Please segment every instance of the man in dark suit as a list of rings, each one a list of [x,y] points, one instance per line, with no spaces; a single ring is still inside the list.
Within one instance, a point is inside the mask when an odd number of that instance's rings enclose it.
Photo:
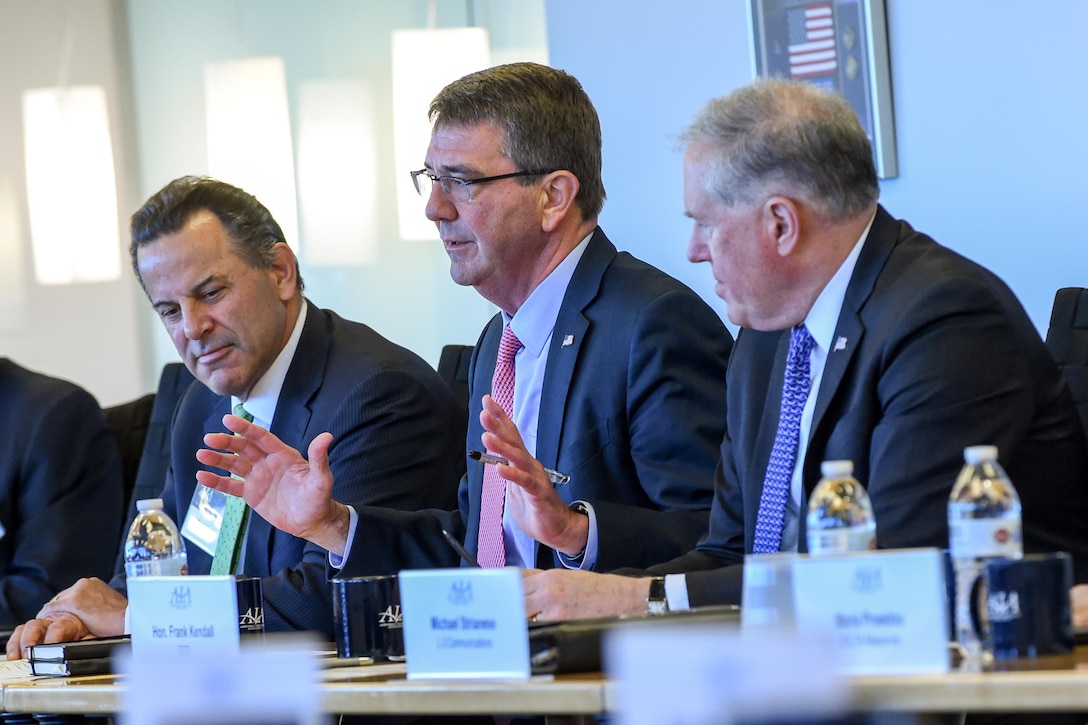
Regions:
[[[451,390],[422,359],[364,327],[306,302],[296,260],[275,220],[254,197],[235,187],[207,178],[183,177],[165,186],[133,216],[131,256],[139,280],[188,368],[198,380],[179,403],[172,432],[172,467],[163,496],[167,512],[181,524],[214,492],[196,492],[196,453],[209,431],[222,430],[221,418],[240,402],[258,421],[298,447],[327,430],[335,440],[328,450],[328,461],[338,478],[337,496],[358,506],[369,504],[407,508],[452,504],[463,464],[464,421]],[[324,574],[325,553],[314,545],[273,529],[264,519],[252,515],[236,572],[263,577],[266,630],[311,629],[332,637],[331,598]],[[121,633],[127,599],[98,580],[83,580],[49,604],[9,647],[9,656],[41,636],[51,640]],[[189,538],[189,573],[208,574],[214,558]]]
[[[472,359],[468,448],[485,448],[510,464],[490,467],[514,483],[498,493],[498,509],[485,524],[485,466],[473,463],[461,486],[457,510],[404,513],[371,507],[353,510],[329,500],[335,477],[324,465],[324,439],[310,447],[308,467],[288,464],[302,461],[266,431],[230,417],[227,426],[245,437],[212,436],[208,444],[242,456],[201,452],[202,462],[246,473],[245,497],[272,522],[346,556],[342,574],[375,574],[409,568],[456,565],[459,559],[439,533],[444,527],[483,560],[498,548],[497,565],[586,568],[646,565],[687,551],[705,528],[723,422],[725,366],[732,339],[718,318],[694,293],[670,277],[614,247],[596,223],[603,201],[600,128],[595,110],[577,80],[562,71],[521,62],[474,73],[447,86],[433,101],[430,113],[434,125],[425,168],[412,174],[450,257],[453,280],[472,287],[501,310],[481,334]],[[521,346],[513,357],[512,415],[492,399],[500,339],[512,332]],[[242,492],[230,479],[202,473],[201,481],[238,495]],[[570,475],[569,484],[552,485],[544,466]],[[500,537],[489,554],[480,544],[490,532]]]
[[[878,186],[869,143],[852,110],[841,98],[805,84],[762,80],[708,104],[686,132],[685,206],[695,225],[688,251],[691,261],[709,261],[731,320],[742,327],[730,363],[728,421],[709,532],[691,553],[650,569],[655,579],[545,572],[526,578],[527,609],[545,618],[639,613],[739,601],[743,556],[756,551],[761,508],[779,422],[788,350],[803,326],[816,342],[809,356],[811,391],[806,397],[784,511],[774,531],[780,551],[806,551],[805,512],[823,460],[849,459],[872,499],[879,547],[948,546],[947,502],[967,445],[994,444],[1022,499],[1025,551],[1072,551],[1077,581],[1088,581],[1088,448],[1069,393],[1043,342],[1012,292],[994,275],[893,218],[877,204]]]
[[[0,528],[0,626],[13,626],[33,616],[48,599],[83,575],[107,576],[111,569],[122,508],[122,464],[100,406],[88,392],[71,383],[28,370],[5,357],[0,360]]]

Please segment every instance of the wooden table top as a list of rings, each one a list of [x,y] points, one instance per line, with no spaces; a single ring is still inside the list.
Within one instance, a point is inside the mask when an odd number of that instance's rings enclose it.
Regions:
[[[483,713],[566,714],[596,714],[615,710],[618,688],[599,673],[534,678],[517,682],[407,680],[403,663],[331,668],[323,671],[321,694],[322,710],[329,713],[374,714],[479,714]],[[855,703],[860,710],[912,712],[995,712],[1088,711],[1088,649],[1080,648],[1076,656],[1015,663],[993,671],[975,673],[959,672],[931,675],[858,676],[849,678]],[[118,713],[124,681],[114,675],[77,678],[44,678],[4,683],[1,702],[5,711],[70,714]]]

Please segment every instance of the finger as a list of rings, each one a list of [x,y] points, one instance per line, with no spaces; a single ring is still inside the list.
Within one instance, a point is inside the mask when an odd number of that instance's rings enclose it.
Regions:
[[[18,640],[19,653],[19,658],[25,657],[29,647],[43,642],[49,625],[51,624],[51,620],[35,619],[28,622],[24,625],[20,636]]]
[[[25,625],[18,625],[13,631],[6,644],[6,655],[8,660],[22,659],[21,638]]]
[[[331,433],[325,432],[316,437],[310,444],[308,448],[308,454],[309,462],[313,471],[323,478],[327,477],[331,478],[331,470],[328,460],[328,450],[334,439]]]
[[[78,620],[71,616],[65,616],[55,621],[49,625],[45,632],[44,641],[46,643],[64,642],[82,638],[88,633]]]
[[[244,457],[254,459],[261,457],[253,452],[258,451],[263,455],[269,455],[285,453],[301,458],[297,451],[284,443],[276,436],[263,427],[239,417],[229,414],[223,417],[224,425],[243,439],[243,445],[239,448],[236,443],[231,449]]]
[[[222,453],[208,449],[198,449],[195,457],[203,465],[224,470],[231,474],[240,476],[244,478],[252,468],[252,464],[239,456],[229,453]]]
[[[210,471],[198,470],[196,473],[196,480],[207,487],[237,497],[242,497],[244,490],[244,481],[219,475]]]

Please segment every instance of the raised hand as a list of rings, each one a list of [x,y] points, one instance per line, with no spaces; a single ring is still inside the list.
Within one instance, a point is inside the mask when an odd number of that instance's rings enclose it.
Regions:
[[[529,454],[515,425],[498,403],[489,396],[484,396],[480,420],[485,432],[482,437],[482,444],[490,451],[507,459],[510,465],[498,465],[498,471],[502,477],[515,485],[507,487],[506,504],[520,529],[538,541],[569,556],[576,556],[584,551],[589,535],[588,517],[571,510],[559,496],[540,463]]]
[[[328,449],[334,439],[330,433],[322,433],[310,443],[307,460],[264,428],[228,413],[223,419],[224,425],[236,434],[212,433],[205,435],[204,442],[209,448],[198,450],[195,456],[202,464],[225,470],[244,480],[219,475],[210,471],[198,471],[197,480],[204,485],[231,495],[241,496],[251,508],[278,529],[312,542],[338,555],[344,554],[349,524],[348,508],[331,499],[334,481],[328,460]]]

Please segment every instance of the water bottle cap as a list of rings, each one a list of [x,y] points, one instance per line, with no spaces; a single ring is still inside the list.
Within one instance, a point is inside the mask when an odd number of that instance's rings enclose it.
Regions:
[[[974,446],[970,446],[964,449],[964,458],[965,462],[971,465],[976,465],[984,461],[996,461],[998,457],[998,447],[991,445],[978,445]]]
[[[822,462],[821,467],[821,474],[827,478],[853,475],[853,464],[851,460],[830,460]]]
[[[163,499],[159,498],[152,499],[144,499],[137,502],[137,510],[142,513],[150,510],[161,509],[163,508]]]

